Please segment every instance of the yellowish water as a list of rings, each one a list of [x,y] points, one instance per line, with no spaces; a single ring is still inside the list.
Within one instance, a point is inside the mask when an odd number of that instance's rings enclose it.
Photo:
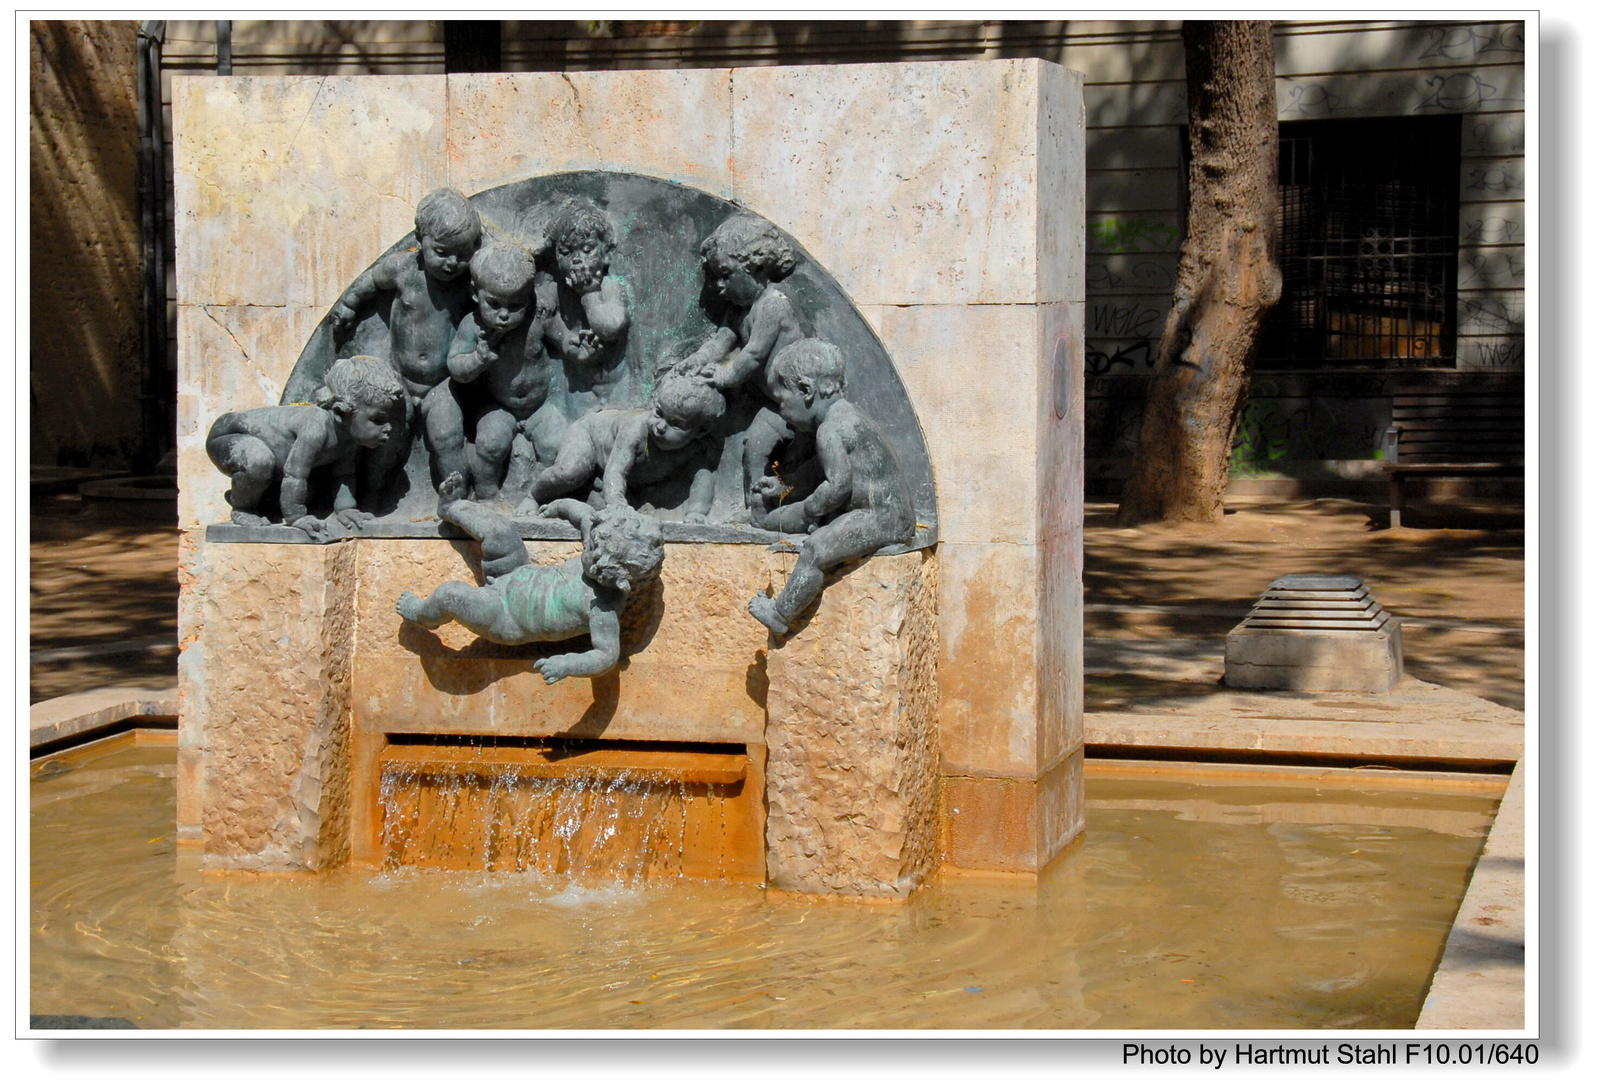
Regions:
[[[33,771],[30,1012],[125,1019],[142,1028],[1401,1028],[1411,1026],[1496,803],[1491,794],[1449,794],[1423,788],[1148,778],[1090,779],[1087,839],[1032,886],[994,879],[948,878],[901,906],[816,900],[751,887],[689,883],[596,889],[526,873],[346,872],[290,880],[234,875],[178,883],[173,840],[173,750],[127,746]]]

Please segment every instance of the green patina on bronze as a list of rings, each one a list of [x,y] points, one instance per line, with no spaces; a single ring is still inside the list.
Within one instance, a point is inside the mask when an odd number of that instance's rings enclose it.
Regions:
[[[578,203],[600,207],[608,218],[616,241],[607,272],[624,287],[629,316],[605,407],[649,409],[658,372],[694,352],[721,327],[726,306],[709,284],[701,259],[701,244],[719,225],[743,209],[734,203],[684,185],[636,174],[587,171],[536,177],[469,196],[482,224],[483,243],[513,242],[537,251],[540,270],[557,274],[550,237],[537,235],[551,223],[543,208]],[[796,243],[797,267],[778,284],[812,335],[836,344],[846,358],[846,396],[883,431],[905,474],[917,524],[913,548],[936,540],[936,508],[931,468],[921,430],[907,394],[886,350],[835,280]],[[386,303],[361,309],[335,344],[333,313],[320,324],[303,349],[285,389],[283,403],[312,400],[334,358],[355,355],[388,356],[391,337]],[[402,522],[433,515],[436,483],[422,437],[415,436],[403,469],[390,474],[382,491],[369,492],[362,507],[376,512],[378,522]],[[752,384],[728,393],[729,429],[740,431],[768,401]],[[724,454],[717,478],[718,511],[725,511],[743,480],[737,453]],[[572,363],[556,359],[550,393],[559,395],[582,379]],[[416,246],[417,236],[410,232],[383,254],[384,259]],[[681,495],[658,494],[655,506],[688,497],[686,480]]]

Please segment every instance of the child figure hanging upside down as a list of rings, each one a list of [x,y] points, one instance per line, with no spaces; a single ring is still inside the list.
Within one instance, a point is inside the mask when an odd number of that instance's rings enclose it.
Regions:
[[[450,521],[481,542],[484,588],[460,581],[446,581],[424,599],[407,589],[396,602],[400,616],[431,630],[454,620],[480,637],[506,646],[590,635],[590,650],[542,658],[533,665],[549,685],[569,676],[592,678],[612,670],[620,660],[620,616],[630,596],[659,573],[665,549],[658,523],[622,504],[597,511],[576,500],[559,499],[540,509],[542,516],[563,518],[580,528],[583,552],[557,567],[531,564],[525,545],[509,518],[464,498],[468,483],[460,473],[447,477],[440,490],[439,519]]]

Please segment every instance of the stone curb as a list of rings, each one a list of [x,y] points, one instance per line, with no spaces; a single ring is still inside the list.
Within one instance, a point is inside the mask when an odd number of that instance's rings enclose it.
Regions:
[[[179,710],[176,688],[108,687],[42,701],[30,706],[30,747],[37,747],[63,739],[83,736],[137,717],[176,717]]]
[[[1523,763],[1517,763],[1454,922],[1415,1027],[1419,1030],[1458,1030],[1518,1032],[1525,1028],[1525,777]]]

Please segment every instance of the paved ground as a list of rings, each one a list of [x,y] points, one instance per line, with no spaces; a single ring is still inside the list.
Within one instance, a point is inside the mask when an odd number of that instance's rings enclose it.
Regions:
[[[1520,710],[1524,699],[1524,538],[1521,515],[1492,505],[1461,503],[1407,507],[1406,528],[1389,530],[1386,505],[1340,499],[1288,500],[1257,498],[1233,500],[1221,524],[1115,528],[1113,503],[1089,504],[1085,517],[1085,635],[1090,638],[1154,640],[1203,639],[1220,643],[1272,580],[1287,573],[1352,573],[1364,578],[1378,600],[1403,622],[1406,674]],[[1121,711],[1139,697],[1172,692],[1165,678],[1145,678],[1134,671],[1090,675],[1085,685],[1088,712]]]

